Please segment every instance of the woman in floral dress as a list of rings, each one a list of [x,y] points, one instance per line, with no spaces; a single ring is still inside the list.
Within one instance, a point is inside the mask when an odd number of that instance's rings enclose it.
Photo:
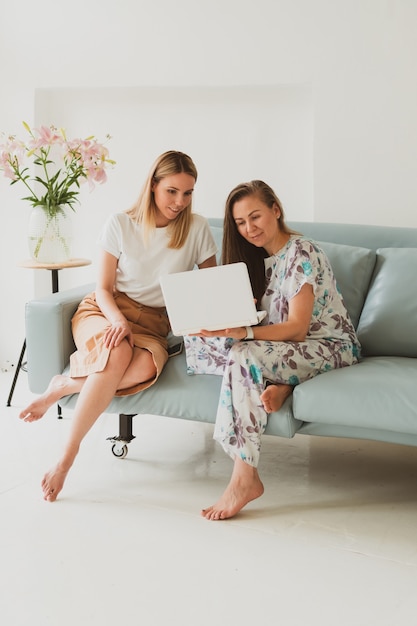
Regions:
[[[283,208],[274,191],[262,180],[238,185],[230,194],[226,202],[223,245],[223,263],[243,261],[247,264],[258,309],[267,311],[267,315],[261,325],[213,331],[202,331],[199,337],[186,338],[187,357],[191,363],[192,352],[198,365],[198,372],[223,373],[214,437],[235,462],[232,477],[225,491],[217,503],[201,512],[210,521],[233,517],[250,501],[262,495],[264,488],[257,470],[261,445],[261,436],[267,424],[268,413],[278,410],[295,386],[324,372],[357,363],[360,351],[360,346],[326,255],[316,243],[289,229],[285,223]]]

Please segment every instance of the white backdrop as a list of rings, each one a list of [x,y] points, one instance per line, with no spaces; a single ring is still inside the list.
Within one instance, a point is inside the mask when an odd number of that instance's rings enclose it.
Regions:
[[[64,125],[70,135],[94,133],[102,137],[109,132],[113,138],[107,145],[118,164],[106,183],[106,201],[112,210],[122,210],[134,200],[154,158],[167,149],[177,149],[187,152],[195,161],[200,174],[196,189],[199,211],[208,216],[222,216],[225,196],[236,183],[255,178],[263,178],[275,187],[278,194],[297,217],[312,218],[313,202],[313,119],[311,85],[289,85],[262,87],[216,87],[80,89],[37,90],[35,123]]]
[[[103,89],[37,89],[35,95],[35,126],[52,124],[65,127],[68,137],[95,135],[102,141],[108,133],[112,137],[108,144],[110,155],[118,163],[108,174],[108,181],[90,194],[86,187],[82,189],[81,202],[74,217],[75,229],[73,256],[93,258],[93,267],[83,269],[82,274],[86,279],[94,280],[97,251],[95,243],[99,229],[108,213],[125,210],[133,204],[154,159],[165,150],[177,149],[188,153],[195,161],[199,174],[194,199],[194,210],[206,216],[222,217],[226,195],[238,183],[260,177],[274,187],[291,219],[313,220],[313,122],[311,85],[288,85],[252,88],[246,87],[123,88]],[[38,272],[36,276],[37,293],[44,293],[47,277]],[[71,283],[67,272],[61,272],[61,283],[63,287]]]

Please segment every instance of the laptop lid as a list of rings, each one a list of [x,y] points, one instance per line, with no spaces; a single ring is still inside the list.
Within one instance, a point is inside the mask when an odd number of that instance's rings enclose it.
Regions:
[[[260,321],[255,304],[247,268],[245,263],[241,262],[197,270],[164,275],[160,278],[160,282],[172,330],[175,335],[184,335],[196,333],[203,329],[208,330],[216,330],[235,327],[256,325]]]

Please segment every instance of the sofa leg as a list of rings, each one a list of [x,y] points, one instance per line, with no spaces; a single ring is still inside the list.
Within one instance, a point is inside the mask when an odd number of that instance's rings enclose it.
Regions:
[[[135,438],[133,434],[132,423],[133,417],[137,414],[119,414],[119,439],[128,442]]]
[[[119,435],[106,438],[113,443],[112,448],[112,454],[118,458],[125,458],[128,452],[127,444],[131,442],[135,437],[132,431],[132,419],[137,414],[119,414]]]

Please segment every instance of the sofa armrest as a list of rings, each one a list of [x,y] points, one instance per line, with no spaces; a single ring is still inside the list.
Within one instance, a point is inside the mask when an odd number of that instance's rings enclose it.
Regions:
[[[27,365],[29,389],[35,393],[43,393],[53,376],[63,371],[69,360],[69,356],[75,349],[71,329],[71,319],[79,303],[86,294],[94,290],[94,284],[90,284],[52,294],[42,298],[27,302],[25,310],[25,318],[27,353]]]

